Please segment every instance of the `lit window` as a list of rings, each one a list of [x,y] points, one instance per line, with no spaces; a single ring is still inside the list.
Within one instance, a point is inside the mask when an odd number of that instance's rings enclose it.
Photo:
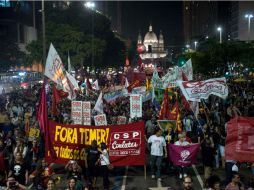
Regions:
[[[10,7],[10,0],[0,0],[0,7]]]

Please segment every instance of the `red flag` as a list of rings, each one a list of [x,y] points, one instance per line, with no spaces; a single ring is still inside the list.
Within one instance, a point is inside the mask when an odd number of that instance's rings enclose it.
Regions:
[[[5,159],[4,155],[4,151],[1,151],[0,154],[0,171],[5,171],[6,169]]]
[[[142,60],[139,56],[138,63],[138,65],[141,66],[142,64]]]
[[[177,127],[177,131],[178,133],[182,133],[183,129],[181,119],[180,111],[178,110],[177,120],[176,123]]]
[[[57,109],[57,106],[61,99],[59,92],[56,88],[54,84],[52,91],[53,91],[52,96],[52,114],[56,116],[60,114],[59,113]]]
[[[131,92],[133,88],[140,86],[141,86],[141,82],[138,80],[136,80],[130,84],[127,88],[129,93]]]
[[[182,71],[182,80],[185,81],[189,81],[185,73]]]
[[[169,99],[168,94],[168,90],[167,88],[165,89],[164,98],[162,102],[161,107],[159,114],[159,119],[162,120],[167,118],[169,110]]]
[[[56,158],[56,154],[52,145],[51,140],[49,136],[48,119],[47,105],[46,96],[45,81],[46,83],[45,79],[42,87],[40,99],[39,106],[37,114],[37,119],[40,125],[41,130],[44,135],[45,147],[45,154],[48,154],[48,150],[50,152],[51,156],[51,160],[46,160],[50,162]]]
[[[190,108],[190,104],[189,103],[184,96],[183,94],[181,97],[182,106],[183,105],[185,109],[189,110]]]
[[[227,131],[227,134],[225,148],[225,159],[228,160],[233,160],[241,162],[248,162],[253,163],[254,161],[254,150],[253,152],[254,146],[254,118],[248,117],[235,117],[228,122],[226,127]]]
[[[86,85],[87,89],[92,90],[92,86],[88,78],[86,80]]]
[[[125,66],[129,66],[130,65],[128,57],[126,56],[125,62]]]
[[[177,120],[177,117],[179,113],[179,108],[178,101],[176,101],[173,107],[171,112],[168,112],[167,118],[170,120]]]
[[[37,119],[40,125],[40,128],[43,133],[45,133],[45,131],[47,120],[48,115],[47,110],[46,95],[45,82],[46,82],[45,79],[41,90],[39,105],[37,113]]]

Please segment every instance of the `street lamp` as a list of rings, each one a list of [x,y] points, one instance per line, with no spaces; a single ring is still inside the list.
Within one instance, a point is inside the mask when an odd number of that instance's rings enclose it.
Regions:
[[[196,52],[197,44],[198,42],[196,40],[194,43],[195,50]]]
[[[92,69],[94,66],[94,12],[92,12]],[[89,1],[84,4],[86,8],[90,9],[94,11],[95,7],[95,3],[93,2],[89,2]]]
[[[249,19],[248,20],[248,43],[250,40],[250,21],[252,17],[253,19],[253,15],[251,14],[245,14],[245,18]]]
[[[87,2],[84,4],[85,6],[86,7],[93,10],[95,7],[95,3],[93,2]]]
[[[219,31],[220,37],[220,43],[222,43],[222,29],[223,28],[219,27],[218,26],[217,31]]]

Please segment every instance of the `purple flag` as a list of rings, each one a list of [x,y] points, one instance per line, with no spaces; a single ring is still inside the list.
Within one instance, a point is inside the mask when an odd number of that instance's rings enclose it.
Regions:
[[[174,165],[180,166],[184,166],[184,167],[192,165],[196,160],[197,154],[200,148],[200,145],[198,144],[194,144],[186,146],[180,146],[172,144],[169,144],[167,148],[168,148],[169,155],[169,159],[174,163]]]

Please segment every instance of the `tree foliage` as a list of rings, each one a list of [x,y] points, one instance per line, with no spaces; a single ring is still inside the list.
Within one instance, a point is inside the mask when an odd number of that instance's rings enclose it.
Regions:
[[[185,53],[183,54],[186,58],[192,58],[193,67],[194,73],[201,73],[207,75],[216,75],[220,76],[224,75],[227,70],[228,72],[228,65],[235,65],[235,67],[253,67],[254,57],[254,48],[253,43],[248,43],[240,41],[232,41],[234,40],[224,42],[220,44],[217,39],[208,39],[201,43],[196,51],[189,53]]]
[[[123,53],[125,50],[124,42],[115,37],[110,28],[110,22],[107,17],[95,11],[86,9],[80,2],[72,2],[67,9],[58,9],[51,6],[49,1],[46,11],[46,35],[47,49],[52,42],[62,59],[63,63],[67,64],[67,57],[69,51],[72,65],[77,68],[84,66],[92,66],[92,59],[94,68],[104,68],[110,66],[118,66],[123,63],[124,57]],[[27,59],[29,62],[34,59],[38,60],[42,60],[42,40],[40,37],[38,41],[30,43],[27,48],[29,50],[30,54]]]
[[[0,69],[1,71],[5,71],[9,69],[9,67],[14,66],[19,63],[20,63],[22,58],[24,57],[24,53],[20,51],[18,45],[13,40],[7,39],[1,39],[0,52]]]

